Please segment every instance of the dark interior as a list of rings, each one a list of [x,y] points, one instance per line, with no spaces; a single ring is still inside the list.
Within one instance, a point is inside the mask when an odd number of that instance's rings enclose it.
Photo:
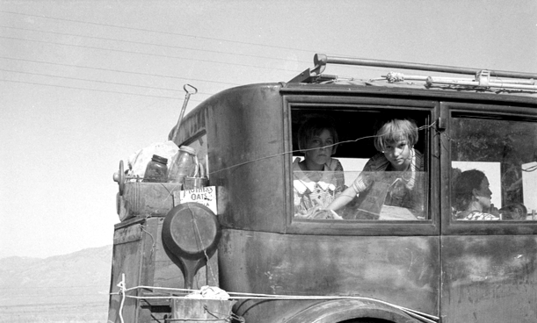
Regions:
[[[394,110],[394,109],[363,108],[350,110],[349,109],[329,107],[331,108],[297,108],[292,110],[293,153],[296,155],[302,155],[298,150],[297,132],[302,123],[309,117],[316,115],[326,116],[333,119],[338,133],[340,144],[334,157],[355,158],[369,158],[377,153],[373,141],[373,137],[377,131],[386,121],[396,118],[406,118],[414,120],[418,128],[426,125],[429,119],[427,114],[422,112]],[[420,152],[424,151],[427,128],[419,131],[419,141],[415,146]]]

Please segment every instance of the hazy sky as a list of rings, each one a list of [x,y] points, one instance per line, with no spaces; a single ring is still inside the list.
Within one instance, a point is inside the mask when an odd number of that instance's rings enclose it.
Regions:
[[[112,244],[113,225],[118,222],[115,201],[118,185],[111,180],[120,160],[126,160],[134,152],[152,143],[164,141],[177,120],[184,98],[183,84],[190,83],[201,92],[191,97],[189,109],[209,96],[229,87],[250,83],[287,81],[311,66],[314,53],[537,73],[537,1],[529,1],[401,1],[364,0],[356,1],[130,1],[0,1],[0,135],[4,144],[0,154],[0,258],[11,256],[45,257]],[[353,69],[350,76],[360,77],[360,73],[380,75],[381,71]]]

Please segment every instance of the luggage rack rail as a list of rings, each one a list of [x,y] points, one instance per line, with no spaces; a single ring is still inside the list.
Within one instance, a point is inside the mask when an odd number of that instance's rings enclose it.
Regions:
[[[461,89],[480,90],[493,90],[501,92],[513,91],[524,92],[537,92],[537,86],[534,79],[537,79],[537,74],[510,71],[492,70],[428,64],[404,62],[345,57],[329,56],[322,54],[315,54],[314,59],[314,67],[306,70],[288,82],[291,83],[318,83],[337,80],[339,76],[326,74],[322,74],[326,68],[327,64],[332,64],[386,68],[392,68],[456,74],[473,75],[475,78],[456,78],[428,76],[405,75],[401,73],[396,73],[390,72],[382,78],[391,83],[406,81],[410,80],[415,81],[424,81],[426,87],[440,87],[444,86]]]

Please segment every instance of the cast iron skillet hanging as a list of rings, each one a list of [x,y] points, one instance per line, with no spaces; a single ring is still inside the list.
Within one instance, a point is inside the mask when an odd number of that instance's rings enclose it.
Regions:
[[[165,251],[173,262],[182,270],[186,289],[191,289],[193,285],[193,279],[196,273],[216,251],[221,232],[219,224],[215,215],[209,208],[201,204],[192,202],[188,202],[183,204],[178,205],[168,212],[164,221],[162,229],[162,238]]]

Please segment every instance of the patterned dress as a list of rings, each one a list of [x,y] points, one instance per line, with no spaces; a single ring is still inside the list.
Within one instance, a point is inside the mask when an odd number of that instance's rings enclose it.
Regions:
[[[478,211],[473,211],[468,214],[465,213],[468,213],[464,211],[460,211],[455,214],[455,218],[458,220],[482,221],[491,221],[500,220],[500,217],[494,215],[489,213]]]
[[[300,159],[296,158],[293,163],[294,181],[293,179],[294,191],[294,202],[295,216],[303,218],[313,218],[317,211],[325,208],[333,201],[334,197],[344,189],[344,179],[343,168],[340,162],[336,159],[332,159],[324,165],[323,171],[315,172],[303,171],[299,165]],[[316,181],[310,177],[321,177]]]

